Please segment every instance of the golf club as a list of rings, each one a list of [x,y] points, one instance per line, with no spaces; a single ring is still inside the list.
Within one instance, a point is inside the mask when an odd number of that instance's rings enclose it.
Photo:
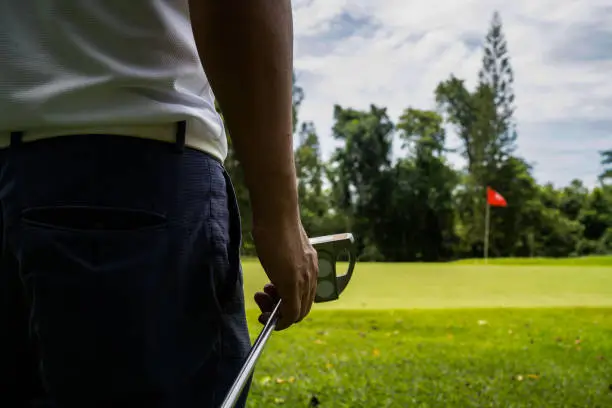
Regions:
[[[346,287],[352,276],[356,261],[356,251],[354,245],[354,236],[350,233],[332,235],[311,238],[310,242],[318,253],[318,277],[315,303],[321,303],[336,300]],[[279,300],[264,327],[256,339],[238,375],[220,408],[230,408],[234,407],[255,367],[257,361],[261,355],[266,344],[274,330],[278,321],[281,301]],[[349,265],[346,274],[337,277],[336,270],[336,263],[339,257],[343,252],[347,252]]]

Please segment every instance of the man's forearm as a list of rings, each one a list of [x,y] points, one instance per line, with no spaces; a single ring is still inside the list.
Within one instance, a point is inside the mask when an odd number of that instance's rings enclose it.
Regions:
[[[290,0],[190,0],[190,11],[195,39],[202,62],[216,97],[221,107],[227,127],[238,157],[244,169],[246,182],[254,212],[262,216],[295,216],[299,215],[292,135],[292,104],[293,36],[291,6]]]

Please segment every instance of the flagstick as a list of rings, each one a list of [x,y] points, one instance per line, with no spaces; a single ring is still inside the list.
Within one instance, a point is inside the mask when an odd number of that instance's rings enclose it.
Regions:
[[[488,261],[489,241],[489,234],[490,212],[490,205],[487,198],[485,221],[484,247],[484,262],[486,265]]]

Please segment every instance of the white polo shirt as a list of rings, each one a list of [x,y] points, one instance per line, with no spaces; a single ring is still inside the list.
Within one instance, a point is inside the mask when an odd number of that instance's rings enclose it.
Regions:
[[[191,29],[187,0],[12,0],[0,2],[0,149],[8,144],[10,131],[25,131],[24,141],[64,134],[93,133],[126,134],[163,140],[173,139],[176,121],[187,120],[186,144],[209,153],[224,161],[227,153],[227,143],[223,123],[214,106],[214,97],[200,62]]]

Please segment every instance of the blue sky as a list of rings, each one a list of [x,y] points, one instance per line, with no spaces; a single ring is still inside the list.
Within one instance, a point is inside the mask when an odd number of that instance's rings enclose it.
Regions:
[[[593,186],[600,171],[599,151],[612,147],[612,3],[608,0],[516,0],[512,2],[493,0],[294,0],[295,64],[299,84],[304,89],[305,99],[299,113],[299,121],[311,120],[315,123],[320,137],[324,156],[328,157],[335,145],[331,137],[333,104],[365,110],[372,103],[387,107],[392,120],[397,120],[403,109],[410,107],[425,109],[434,109],[433,92],[438,82],[452,74],[466,80],[469,87],[475,84],[482,57],[481,45],[495,9],[501,14],[515,76],[516,116],[518,127],[518,153],[534,164],[534,174],[540,183],[551,182],[558,186],[566,185],[574,178],[582,179],[588,186]],[[452,159],[457,166],[460,160]]]

